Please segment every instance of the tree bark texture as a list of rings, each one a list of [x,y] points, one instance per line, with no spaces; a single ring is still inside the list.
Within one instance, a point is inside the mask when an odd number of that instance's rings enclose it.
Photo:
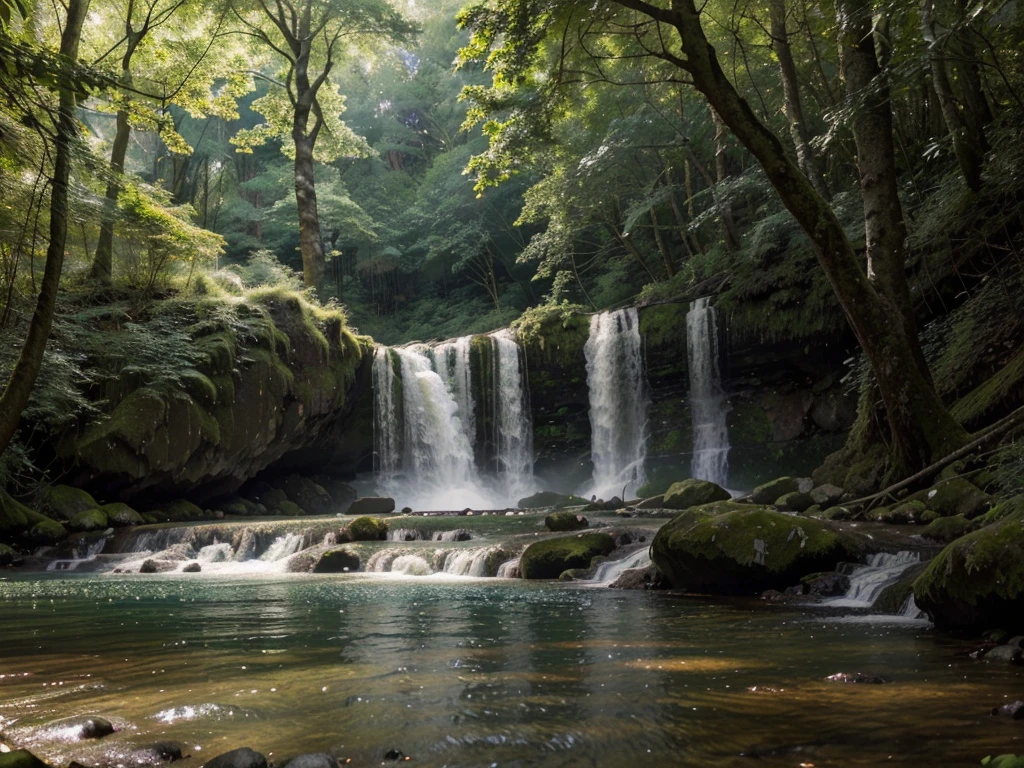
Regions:
[[[29,323],[27,335],[16,364],[0,398],[0,453],[6,450],[13,437],[40,370],[56,307],[56,301],[62,269],[67,232],[68,196],[72,149],[78,130],[75,114],[76,94],[67,87],[60,89],[54,147],[54,166],[51,186],[49,238],[45,268],[35,309]],[[82,29],[90,0],[69,0],[67,17],[61,39],[60,51],[65,61],[76,62]]]

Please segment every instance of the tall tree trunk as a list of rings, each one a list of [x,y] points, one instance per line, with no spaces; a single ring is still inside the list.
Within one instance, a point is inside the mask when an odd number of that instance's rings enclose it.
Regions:
[[[820,162],[810,146],[810,134],[805,119],[796,67],[792,55],[786,23],[786,13],[785,0],[771,0],[770,11],[770,32],[772,39],[772,45],[779,62],[784,98],[784,108],[797,159],[798,164],[819,194],[828,199],[830,195],[824,180]]]
[[[665,241],[657,217],[654,207],[652,206],[649,211],[649,215],[651,222],[654,236],[657,247],[662,259],[666,274],[666,278],[672,278],[676,273],[674,261]]]
[[[0,398],[0,453],[6,450],[13,437],[40,370],[55,311],[67,232],[68,213],[67,209],[72,147],[77,135],[77,125],[75,116],[76,98],[72,89],[67,86],[60,88],[54,150],[54,167],[51,187],[49,237],[46,262],[36,307],[30,320],[26,338],[11,376]],[[90,0],[69,0],[67,17],[61,39],[60,52],[64,62],[76,62],[83,24]]]
[[[294,165],[295,189],[299,223],[300,247],[303,266],[304,283],[308,287],[319,288],[322,283],[325,267],[325,257],[318,214],[314,175],[313,142],[303,133],[296,131],[292,133],[295,141],[295,160]]]
[[[119,110],[116,117],[116,131],[111,152],[110,169],[112,176],[106,188],[103,216],[101,220],[99,236],[93,261],[89,275],[90,279],[108,286],[112,281],[112,257],[116,212],[127,150],[130,138],[131,129],[129,124],[128,113],[124,110]]]
[[[900,199],[898,193],[890,93],[888,82],[879,64],[874,41],[871,0],[837,0],[836,7],[839,24],[839,40],[841,67],[853,113],[852,123],[864,212],[868,278],[893,316],[902,318],[903,328],[915,362],[924,377],[931,378],[920,346],[916,319],[906,278],[905,254],[906,228]]]
[[[922,35],[928,47],[929,70],[931,75],[933,87],[953,146],[953,150],[965,182],[970,190],[977,191],[981,189],[981,170],[984,151],[977,136],[973,136],[961,115],[956,102],[938,37],[935,16],[934,0],[923,0],[921,11]]]
[[[715,128],[715,183],[713,190],[720,212],[723,229],[724,244],[728,250],[738,250],[740,243],[733,219],[731,202],[727,199],[723,199],[720,186],[728,176],[726,149],[726,124],[713,108],[711,114]]]
[[[771,184],[814,244],[817,258],[876,376],[892,434],[894,458],[907,472],[927,466],[933,456],[941,455],[963,444],[967,435],[940,400],[928,378],[914,362],[914,346],[907,337],[900,313],[885,301],[861,269],[858,258],[833,210],[825,199],[820,196],[793,161],[789,159],[777,137],[758,120],[748,104],[740,97],[721,67],[715,51],[706,38],[693,0],[671,0],[671,10],[658,9],[641,0],[614,0],[620,5],[645,13],[677,29],[685,66],[695,85],[725,123],[762,166]]]

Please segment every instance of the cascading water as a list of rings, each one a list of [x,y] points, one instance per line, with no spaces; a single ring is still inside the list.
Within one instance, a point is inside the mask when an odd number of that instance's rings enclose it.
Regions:
[[[584,348],[590,401],[591,453],[594,467],[592,483],[584,493],[606,499],[623,494],[628,498],[645,482],[648,396],[637,309],[629,308],[595,315],[591,318],[589,338]]]
[[[869,556],[867,564],[854,566],[850,573],[850,584],[844,596],[823,601],[820,605],[842,608],[868,608],[872,607],[884,588],[894,583],[911,567],[920,562],[920,553],[902,551],[895,554],[885,553],[876,553]]]
[[[495,354],[494,359],[496,365],[495,408],[495,423],[497,432],[496,449],[497,468],[502,493],[511,503],[535,491],[533,471],[533,430],[527,392],[524,359],[511,331],[503,329],[490,335]]]
[[[691,464],[691,477],[712,482],[727,488],[728,474],[729,433],[726,418],[728,410],[725,394],[721,388],[717,318],[708,296],[693,301],[687,315],[687,341],[691,410],[693,430],[693,452]]]
[[[489,382],[484,383],[485,376],[475,376],[472,367],[473,337],[463,337],[431,346],[420,344],[394,348],[378,347],[374,358],[375,462],[377,491],[394,497],[399,507],[408,506],[418,510],[499,508],[514,505],[518,499],[534,491],[531,418],[529,413],[525,360],[510,330],[502,330],[483,338],[490,341],[493,365]],[[478,421],[482,419],[491,426],[487,448],[478,438]],[[477,466],[478,455],[481,462],[493,459],[491,475],[485,475]],[[486,396],[473,387],[486,386]]]

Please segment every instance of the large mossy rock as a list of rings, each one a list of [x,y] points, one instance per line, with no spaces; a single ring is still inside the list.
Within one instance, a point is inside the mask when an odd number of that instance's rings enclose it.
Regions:
[[[20,564],[22,558],[21,557],[16,550],[6,544],[0,543],[0,567],[3,567]]]
[[[181,522],[200,521],[207,517],[202,508],[184,498],[163,503],[149,512],[162,522]]]
[[[90,532],[106,529],[109,525],[108,517],[105,513],[99,509],[92,509],[77,514],[68,522],[67,526],[70,530],[78,532]]]
[[[314,567],[312,572],[319,573],[340,573],[357,571],[361,563],[360,558],[357,554],[346,548],[338,548],[325,551]]]
[[[1012,632],[1024,632],[1024,496],[1019,496],[1009,503],[1015,510],[1003,519],[953,541],[932,561],[927,569],[913,584],[915,602],[941,629],[1002,629]]]
[[[0,752],[0,768],[50,768],[46,763],[27,750],[21,749],[8,752]]]
[[[299,293],[269,287],[229,301],[211,295],[195,301],[178,298],[148,303],[145,316],[131,318],[148,338],[189,350],[168,361],[166,375],[176,377],[174,386],[148,384],[139,374],[115,377],[99,392],[104,413],[79,431],[64,435],[56,448],[69,467],[73,484],[113,495],[130,503],[135,498],[175,494],[201,501],[226,497],[271,465],[283,472],[299,467],[321,469],[350,466],[368,451],[373,429],[355,429],[359,391],[369,389],[370,369],[369,340],[357,338],[345,327],[343,313],[311,305]],[[109,333],[114,350],[125,332],[119,323],[92,329],[96,334]],[[173,334],[169,329],[168,317],[174,317]]]
[[[87,491],[65,485],[58,485],[49,489],[45,496],[42,508],[48,515],[61,521],[70,521],[76,514],[101,507]]]
[[[860,553],[858,542],[825,522],[806,518],[796,518],[762,507],[745,507],[728,503],[691,509],[675,518],[659,530],[652,543],[652,560],[673,587],[695,592],[731,594],[753,594],[794,585],[808,574],[835,569],[837,562],[857,559]]]
[[[586,517],[567,511],[560,511],[551,513],[545,517],[545,525],[550,531],[557,532],[562,532],[580,530],[589,527],[589,522]]]
[[[54,544],[67,536],[67,531],[63,525],[31,509],[10,496],[0,489],[0,539],[7,541],[19,541],[29,545],[41,545]]]
[[[136,511],[124,503],[118,502],[107,504],[99,508],[106,516],[111,525],[120,526],[139,525],[144,522],[141,515]]]
[[[567,495],[550,491],[541,491],[527,497],[519,499],[517,505],[521,509],[536,509],[552,507],[558,509],[570,506],[581,506],[589,504],[588,500],[571,494]]]
[[[380,519],[367,516],[363,516],[358,518],[349,524],[344,532],[347,539],[351,541],[374,541],[383,540],[387,539],[388,523]]]
[[[795,478],[789,477],[781,477],[761,485],[755,488],[751,495],[751,500],[757,504],[773,504],[779,499],[787,494],[799,492],[800,488],[799,482]]]
[[[970,520],[983,514],[994,505],[992,497],[967,480],[956,476],[940,480],[933,488],[914,495],[913,499],[919,500],[929,509],[944,517],[961,515]]]
[[[366,516],[392,513],[395,509],[395,502],[393,498],[389,497],[361,497],[354,500],[345,513],[351,515]]]
[[[672,485],[664,495],[663,506],[668,509],[683,510],[720,501],[725,501],[731,498],[729,492],[712,482],[694,479],[689,479]]]
[[[550,539],[534,543],[527,547],[520,558],[520,571],[523,579],[557,579],[564,571],[572,569],[588,569],[594,557],[609,555],[616,546],[613,538],[607,534],[599,533],[589,533],[575,536]]]

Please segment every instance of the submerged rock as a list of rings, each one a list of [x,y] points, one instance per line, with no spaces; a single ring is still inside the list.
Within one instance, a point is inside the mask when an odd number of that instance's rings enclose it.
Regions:
[[[281,768],[338,768],[338,762],[332,755],[325,753],[311,753],[296,756],[284,762]]]
[[[50,768],[47,764],[28,750],[21,749],[5,753],[0,752],[0,768]]]
[[[361,562],[359,556],[350,550],[343,548],[326,550],[312,570],[316,573],[339,573],[356,571],[360,568]]]
[[[801,578],[801,593],[826,597],[840,596],[846,593],[850,585],[850,577],[846,574],[834,572],[816,573]]]
[[[672,485],[666,493],[663,500],[664,507],[670,509],[683,510],[698,506],[731,499],[729,492],[712,482],[694,479],[689,479]]]
[[[527,547],[520,559],[520,571],[523,579],[556,579],[565,571],[572,569],[588,569],[594,557],[607,555],[615,549],[615,543],[612,537],[603,533],[591,533],[568,537],[563,537],[536,542]]]
[[[550,513],[545,518],[545,525],[549,530],[554,532],[573,531],[583,529],[589,527],[589,521],[582,515],[564,511]]]
[[[860,673],[851,673],[839,672],[825,678],[827,681],[832,682],[850,684],[883,684],[893,682],[890,678],[879,675]]]
[[[1024,495],[1004,503],[1011,512],[1007,517],[955,540],[944,549],[914,583],[913,588],[916,603],[941,629],[981,629],[1001,627],[1011,631],[1024,631]]]
[[[178,562],[166,560],[146,559],[140,567],[139,573],[148,574],[173,571],[178,568]]]
[[[264,755],[248,747],[242,747],[216,756],[203,764],[202,768],[267,768],[267,761]]]
[[[752,507],[726,502],[692,509],[678,516],[660,529],[654,539],[651,552],[653,561],[673,587],[691,591],[732,594],[757,594],[770,589],[783,589],[796,583],[808,574],[833,570],[838,562],[857,560],[861,549],[853,538],[819,520],[792,517],[763,507]]]
[[[1007,704],[992,708],[991,713],[994,716],[1003,716],[1008,717],[1014,720],[1024,720],[1024,700],[1017,700]]]
[[[185,573],[197,573],[202,571],[201,563],[197,562],[190,562],[184,566],[181,570]]]
[[[78,739],[99,739],[116,732],[113,724],[107,719],[97,716],[82,716],[59,721],[53,724],[53,726],[76,732]]]
[[[349,515],[364,516],[384,514],[392,513],[395,509],[395,502],[393,498],[387,497],[362,497],[354,500],[346,512]]]
[[[755,488],[751,494],[751,500],[757,504],[774,504],[777,500],[786,495],[792,493],[800,492],[800,483],[796,478],[785,476],[768,482]]]

